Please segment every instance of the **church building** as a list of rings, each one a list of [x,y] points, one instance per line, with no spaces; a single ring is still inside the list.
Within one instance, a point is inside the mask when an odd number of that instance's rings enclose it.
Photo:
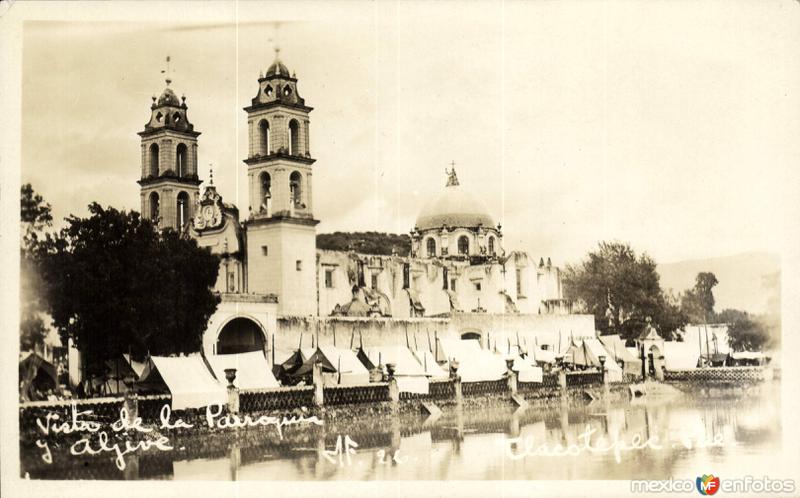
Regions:
[[[332,321],[352,323],[374,320],[384,323],[435,320],[440,324],[455,316],[485,321],[487,317],[525,317],[569,315],[571,304],[563,298],[560,271],[548,258],[534,259],[525,252],[504,250],[502,226],[458,178],[454,165],[447,173],[441,193],[422,209],[410,230],[411,250],[409,255],[375,255],[317,249],[313,191],[314,160],[310,146],[310,116],[312,109],[300,95],[297,77],[277,58],[257,81],[257,93],[246,108],[249,151],[243,165],[247,172],[250,208],[247,214],[224,202],[210,178],[201,193],[197,165],[199,132],[189,120],[186,97],[178,98],[168,83],[160,98],[153,98],[150,118],[141,135],[141,213],[162,227],[178,229],[221,258],[215,290],[221,297],[220,306],[209,322],[203,345],[205,353],[216,354],[275,349],[297,341],[291,324],[300,321],[325,327]]]

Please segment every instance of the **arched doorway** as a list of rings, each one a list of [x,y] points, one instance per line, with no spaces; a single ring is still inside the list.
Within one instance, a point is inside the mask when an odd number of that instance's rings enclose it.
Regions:
[[[242,317],[237,317],[225,324],[219,334],[216,345],[216,354],[232,354],[256,351],[263,351],[265,346],[265,340],[264,333],[260,325],[250,318]]]
[[[461,335],[461,340],[481,340],[481,334],[478,332],[474,332],[470,331],[472,332],[463,332]]]

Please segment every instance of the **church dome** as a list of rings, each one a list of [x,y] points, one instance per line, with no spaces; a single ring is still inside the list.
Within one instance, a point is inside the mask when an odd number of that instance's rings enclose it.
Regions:
[[[287,67],[280,61],[276,59],[273,63],[268,69],[266,73],[266,77],[279,76],[290,77],[290,73]]]
[[[429,202],[422,210],[416,219],[416,226],[418,230],[424,230],[443,227],[441,226],[471,228],[482,226],[486,228],[493,228],[495,223],[493,218],[484,204],[477,198],[461,188],[453,170],[444,191],[440,195]]]
[[[163,92],[159,98],[157,102],[158,106],[168,105],[173,106],[180,106],[180,101],[174,92],[171,88],[167,87]]]

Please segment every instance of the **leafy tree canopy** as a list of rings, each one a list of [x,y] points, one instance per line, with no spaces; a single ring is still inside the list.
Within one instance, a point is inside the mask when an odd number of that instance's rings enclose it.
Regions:
[[[713,288],[719,283],[715,275],[710,272],[701,272],[697,274],[694,287],[683,294],[681,301],[681,308],[688,318],[691,323],[707,323],[714,320],[714,313],[715,299],[713,293]]]
[[[43,343],[47,333],[44,321],[40,316],[45,306],[41,278],[35,255],[35,249],[44,234],[44,230],[52,226],[51,206],[45,202],[41,195],[35,193],[33,186],[29,183],[21,187],[20,231],[21,235],[20,257],[20,296],[21,300],[20,333],[20,346],[22,351],[32,350]]]
[[[130,351],[134,357],[141,358],[148,352],[155,355],[199,352],[208,319],[215,310],[219,299],[211,290],[217,278],[218,258],[206,250],[199,248],[194,240],[181,237],[176,231],[166,230],[159,234],[151,222],[140,217],[139,213],[120,211],[93,203],[89,207],[90,216],[86,218],[70,217],[66,219],[67,225],[57,236],[49,237],[39,245],[39,257],[46,287],[50,314],[64,342],[69,336],[86,357],[90,373],[99,369],[103,361]]]
[[[316,244],[318,249],[344,251],[353,251],[366,254],[385,255],[396,254],[402,256],[406,256],[410,253],[411,245],[410,237],[405,234],[390,234],[371,231],[369,232],[337,232],[317,235]]]
[[[676,298],[666,294],[661,289],[655,263],[646,253],[638,256],[628,244],[617,242],[601,242],[596,250],[589,253],[584,261],[576,265],[567,265],[564,277],[565,297],[576,301],[583,310],[594,315],[597,328],[604,334],[612,333],[619,334],[626,338],[633,338],[642,331],[647,317],[651,317],[655,326],[661,335],[668,338],[686,323],[686,318],[681,311]]]
[[[728,337],[731,348],[735,351],[760,351],[766,346],[770,345],[772,340],[769,327],[760,319],[752,316],[746,312],[732,309],[725,309],[716,316],[716,321],[722,323],[728,323]]]

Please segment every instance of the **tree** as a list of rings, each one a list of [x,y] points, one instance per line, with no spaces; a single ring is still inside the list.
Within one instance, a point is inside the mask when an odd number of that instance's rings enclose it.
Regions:
[[[318,234],[316,241],[317,248],[329,250],[346,251],[352,250],[360,253],[382,255],[390,255],[395,254],[406,257],[410,252],[411,244],[410,236],[403,234],[391,234],[369,231],[371,232],[336,232],[328,234]]]
[[[212,291],[218,272],[218,258],[205,249],[199,248],[193,239],[185,238],[171,229],[159,234],[152,223],[135,212],[120,211],[94,203],[89,206],[90,218],[68,217],[67,225],[60,233],[41,244],[41,259],[50,312],[63,341],[71,337],[86,359],[89,374],[101,371],[104,361],[130,351],[134,357],[141,358],[147,354],[162,355],[199,352],[208,319],[215,310],[219,299]]]
[[[732,309],[724,310],[716,317],[717,321],[728,324],[728,332],[729,344],[734,351],[759,351],[770,343],[770,336],[768,328],[761,320],[753,317],[746,312]]]
[[[668,337],[687,322],[672,298],[664,294],[661,288],[655,262],[646,253],[638,257],[628,244],[617,242],[600,242],[597,251],[590,252],[584,261],[576,265],[567,265],[564,280],[565,296],[576,301],[585,311],[594,315],[597,329],[604,333],[617,333],[626,338],[634,337],[643,329],[647,317],[652,317],[655,326],[663,336]]]
[[[686,292],[682,297],[681,302],[681,307],[683,311],[689,318],[690,322],[695,323],[708,323],[709,320],[713,320],[715,300],[713,293],[713,287],[717,285],[718,281],[715,275],[710,272],[701,272],[697,274],[694,287]]]
[[[41,239],[45,229],[52,226],[51,206],[45,202],[41,195],[35,193],[31,183],[21,186],[20,235],[21,233],[20,258],[20,347],[22,351],[32,350],[43,343],[47,333],[44,321],[41,316],[44,309],[42,282],[36,257],[38,244]]]
[[[22,236],[21,247],[22,251],[29,254],[36,243],[45,227],[52,227],[52,217],[50,204],[45,202],[41,195],[35,193],[30,182],[21,187],[21,238]]]

